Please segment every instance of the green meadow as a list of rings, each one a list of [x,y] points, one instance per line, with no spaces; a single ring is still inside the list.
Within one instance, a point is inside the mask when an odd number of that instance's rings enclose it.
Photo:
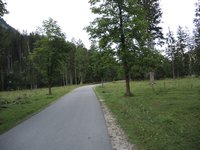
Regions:
[[[117,121],[127,135],[131,143],[136,144],[139,150],[199,150],[200,148],[200,78],[185,78],[187,79],[165,80],[156,81],[156,83],[153,87],[149,85],[149,81],[136,81],[131,83],[131,89],[134,95],[133,97],[124,97],[125,87],[125,82],[115,82],[107,84],[103,88],[99,86],[96,89],[98,95],[102,98],[113,114],[116,117]]]

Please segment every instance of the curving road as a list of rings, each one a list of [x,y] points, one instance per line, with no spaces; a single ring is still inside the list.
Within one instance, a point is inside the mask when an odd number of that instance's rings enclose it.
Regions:
[[[33,116],[19,125],[5,133],[0,136],[0,150],[111,150],[111,146],[110,141],[102,112],[100,105],[97,100],[96,96],[92,88],[94,86],[85,86],[74,90],[61,98],[55,103],[51,105],[39,113]]]

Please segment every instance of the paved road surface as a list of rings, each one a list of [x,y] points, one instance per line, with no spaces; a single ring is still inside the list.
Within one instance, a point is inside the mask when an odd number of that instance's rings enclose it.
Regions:
[[[86,86],[74,90],[70,93],[66,95],[56,102],[39,113],[15,127],[4,134],[0,136],[0,150],[111,150],[111,146],[109,136],[108,136],[104,118],[99,104],[91,86]]]

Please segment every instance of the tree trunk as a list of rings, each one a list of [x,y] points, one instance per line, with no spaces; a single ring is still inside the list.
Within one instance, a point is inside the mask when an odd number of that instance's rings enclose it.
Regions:
[[[22,73],[22,51],[21,46],[20,44],[18,52],[19,58],[19,72]]]
[[[51,80],[49,79],[48,83],[49,95],[52,95],[51,84]]]
[[[4,88],[4,75],[2,70],[1,72],[1,89],[3,92]]]
[[[48,88],[49,88],[49,95],[52,95],[51,86],[50,84]]]
[[[127,63],[125,63],[124,66],[125,77],[126,87],[126,91],[125,95],[128,96],[132,96],[132,94],[130,90],[130,84],[129,71]]]
[[[175,79],[175,72],[174,61],[172,57],[172,71],[173,79]]]
[[[154,72],[150,72],[149,75],[150,73],[150,84],[153,85],[156,83],[153,81],[155,81],[154,76],[155,76]]]
[[[68,85],[68,72],[66,70],[65,77],[66,81],[66,85]]]
[[[77,77],[77,71],[75,66],[74,79],[75,77],[75,84],[77,85],[78,84]]]
[[[47,74],[48,78],[48,83],[49,95],[52,95],[51,87],[52,81],[52,76],[51,78],[52,74],[52,69],[53,71],[52,67],[53,68],[52,64],[50,60],[51,59],[49,55],[48,60],[48,70]]]
[[[150,84],[153,90],[154,90],[155,78],[154,80],[155,75],[154,72],[151,72],[149,73],[150,77]]]
[[[120,24],[120,30],[121,38],[120,36],[121,43],[122,59],[124,69],[125,77],[126,87],[126,91],[125,95],[128,96],[132,96],[130,89],[130,85],[129,72],[129,68],[127,60],[128,54],[128,52],[126,48],[125,37],[124,32],[123,19],[122,12],[122,8],[121,8],[122,6],[118,3],[119,12]]]
[[[104,79],[102,77],[101,80],[102,87],[104,87]]]
[[[65,74],[63,72],[63,86],[66,86]]]
[[[192,68],[191,70],[192,66],[191,68],[192,61],[191,54],[189,54],[189,75],[192,76]]]
[[[80,85],[84,84],[83,83],[83,76],[81,72],[80,74]]]
[[[80,85],[84,84],[83,83],[83,79],[81,75],[80,81]]]
[[[73,79],[71,71],[70,72],[69,76],[70,80],[70,85],[74,84],[73,83]]]

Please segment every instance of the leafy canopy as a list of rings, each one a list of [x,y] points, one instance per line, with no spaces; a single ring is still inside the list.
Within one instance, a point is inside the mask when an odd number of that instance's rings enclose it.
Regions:
[[[96,0],[90,0],[89,3],[91,4],[91,8],[92,12],[98,16],[90,25],[87,29],[87,30],[90,34],[92,39],[99,41],[99,43],[100,47],[111,46],[116,43],[116,49],[118,46],[118,51],[121,44],[121,37],[124,33],[127,49],[129,45],[132,49],[133,46],[138,47],[143,44],[144,46],[144,42],[148,36],[146,32],[147,27],[148,23],[145,19],[145,13],[141,6],[138,4],[137,0],[108,0],[104,1]]]

